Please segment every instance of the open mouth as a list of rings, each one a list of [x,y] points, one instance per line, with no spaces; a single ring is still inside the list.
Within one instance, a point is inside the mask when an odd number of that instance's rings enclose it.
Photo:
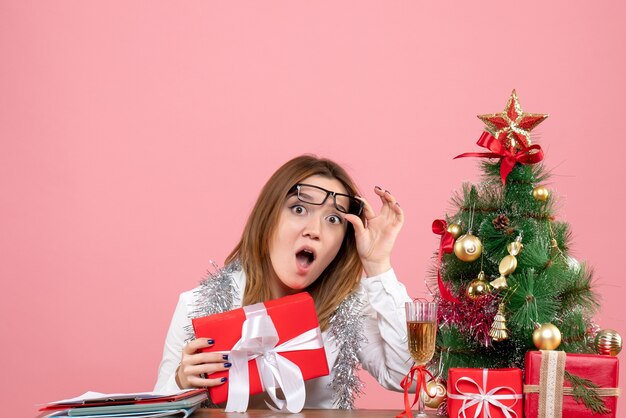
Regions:
[[[309,267],[315,260],[315,254],[313,250],[307,249],[306,248],[301,250],[296,253],[296,259],[298,264],[302,267]]]

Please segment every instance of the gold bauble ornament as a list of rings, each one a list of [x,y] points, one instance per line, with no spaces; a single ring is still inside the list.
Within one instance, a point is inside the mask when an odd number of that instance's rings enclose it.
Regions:
[[[453,223],[451,223],[447,228],[447,232],[448,232],[452,235],[454,239],[456,239],[461,235],[462,231],[460,225]]]
[[[482,253],[482,244],[479,238],[475,236],[470,233],[461,235],[455,242],[454,247],[454,252],[457,257],[458,258],[463,261],[468,262],[474,261],[479,258]]]
[[[599,354],[615,356],[621,351],[622,347],[622,339],[619,333],[612,329],[604,329],[599,332],[596,336],[595,340],[595,344],[597,351]]]
[[[475,300],[482,296],[489,294],[491,290],[489,283],[485,279],[485,275],[483,271],[481,271],[476,279],[472,280],[469,284],[466,290],[466,294],[470,299]]]
[[[542,350],[555,350],[560,345],[561,341],[561,333],[559,329],[554,325],[550,323],[544,323],[533,332],[533,342],[537,349]]]
[[[517,264],[517,260],[515,256],[511,255],[506,255],[501,261],[499,265],[499,271],[501,275],[506,276],[510,275],[512,273],[516,270]]]
[[[426,388],[429,394],[434,397],[432,398],[426,395],[426,393],[422,393],[422,398],[423,396],[425,406],[431,408],[436,409],[446,400],[447,396],[447,390],[445,385],[440,382],[436,381],[431,381],[427,383]]]
[[[544,186],[538,186],[533,189],[533,190],[532,194],[534,199],[538,201],[546,201],[549,197],[549,190]]]

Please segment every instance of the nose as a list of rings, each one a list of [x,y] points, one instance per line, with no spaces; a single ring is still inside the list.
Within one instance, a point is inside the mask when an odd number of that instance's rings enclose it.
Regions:
[[[309,216],[302,232],[303,237],[308,237],[314,240],[319,240],[320,236],[321,226],[322,221],[321,217],[317,216]]]

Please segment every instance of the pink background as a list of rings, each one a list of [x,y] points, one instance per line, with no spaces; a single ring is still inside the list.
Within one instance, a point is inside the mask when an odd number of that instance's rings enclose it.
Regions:
[[[32,416],[38,404],[94,390],[109,392],[152,390],[163,342],[179,292],[196,286],[212,259],[221,263],[235,243],[262,184],[279,165],[300,153],[315,153],[344,163],[371,199],[375,184],[392,190],[408,217],[394,256],[395,269],[414,297],[423,295],[425,274],[438,241],[429,229],[433,219],[445,215],[451,194],[466,180],[478,181],[476,159],[451,160],[458,153],[478,150],[475,142],[484,125],[474,115],[502,111],[512,89],[517,88],[524,110],[552,114],[537,130],[553,178],[550,187],[561,203],[559,218],[572,224],[575,257],[593,264],[603,301],[598,323],[625,332],[623,276],[623,181],[624,129],[626,7],[624,2],[448,2],[298,2],[4,1],[0,1],[0,231],[2,416]],[[400,395],[385,392],[367,375],[366,395],[357,402],[360,407],[400,409]]]

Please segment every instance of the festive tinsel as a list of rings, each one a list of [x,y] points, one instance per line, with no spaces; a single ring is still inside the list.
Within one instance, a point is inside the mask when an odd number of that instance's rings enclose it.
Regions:
[[[329,385],[335,394],[334,405],[341,409],[353,409],[355,397],[361,393],[363,385],[358,375],[360,364],[357,354],[362,344],[366,342],[363,332],[363,318],[361,314],[362,302],[358,294],[354,292],[341,302],[329,322],[329,337],[335,341],[338,349],[338,355],[333,367],[333,378]],[[243,290],[237,291],[232,274],[241,271],[242,267],[239,260],[221,268],[212,262],[213,270],[207,271],[207,277],[202,280],[198,288],[194,291],[195,301],[195,307],[189,314],[190,319],[206,316],[231,310],[234,306],[237,295],[242,294]],[[186,327],[188,341],[194,338],[193,328],[191,324]],[[205,407],[218,407],[210,401],[202,405]]]
[[[196,304],[194,309],[189,314],[190,319],[202,317],[231,310],[233,306],[236,293],[235,283],[232,277],[232,273],[240,271],[242,267],[240,262],[236,261],[228,265],[223,268],[219,268],[214,262],[211,262],[213,270],[207,270],[207,277],[204,278],[194,292]],[[191,324],[186,327],[187,337],[187,341],[194,338],[193,328]]]
[[[495,293],[482,296],[475,300],[463,299],[462,303],[455,304],[439,298],[438,323],[442,326],[448,324],[455,326],[466,331],[477,342],[486,347],[491,346],[491,338],[489,335],[490,328],[498,307],[499,299]]]
[[[358,294],[354,292],[339,305],[329,322],[329,337],[336,342],[338,356],[332,369],[334,377],[329,385],[335,394],[334,405],[340,409],[354,409],[355,397],[362,393],[363,384],[358,375],[360,364],[357,354],[362,344],[366,342],[363,332],[363,318],[361,314],[362,302]]]

